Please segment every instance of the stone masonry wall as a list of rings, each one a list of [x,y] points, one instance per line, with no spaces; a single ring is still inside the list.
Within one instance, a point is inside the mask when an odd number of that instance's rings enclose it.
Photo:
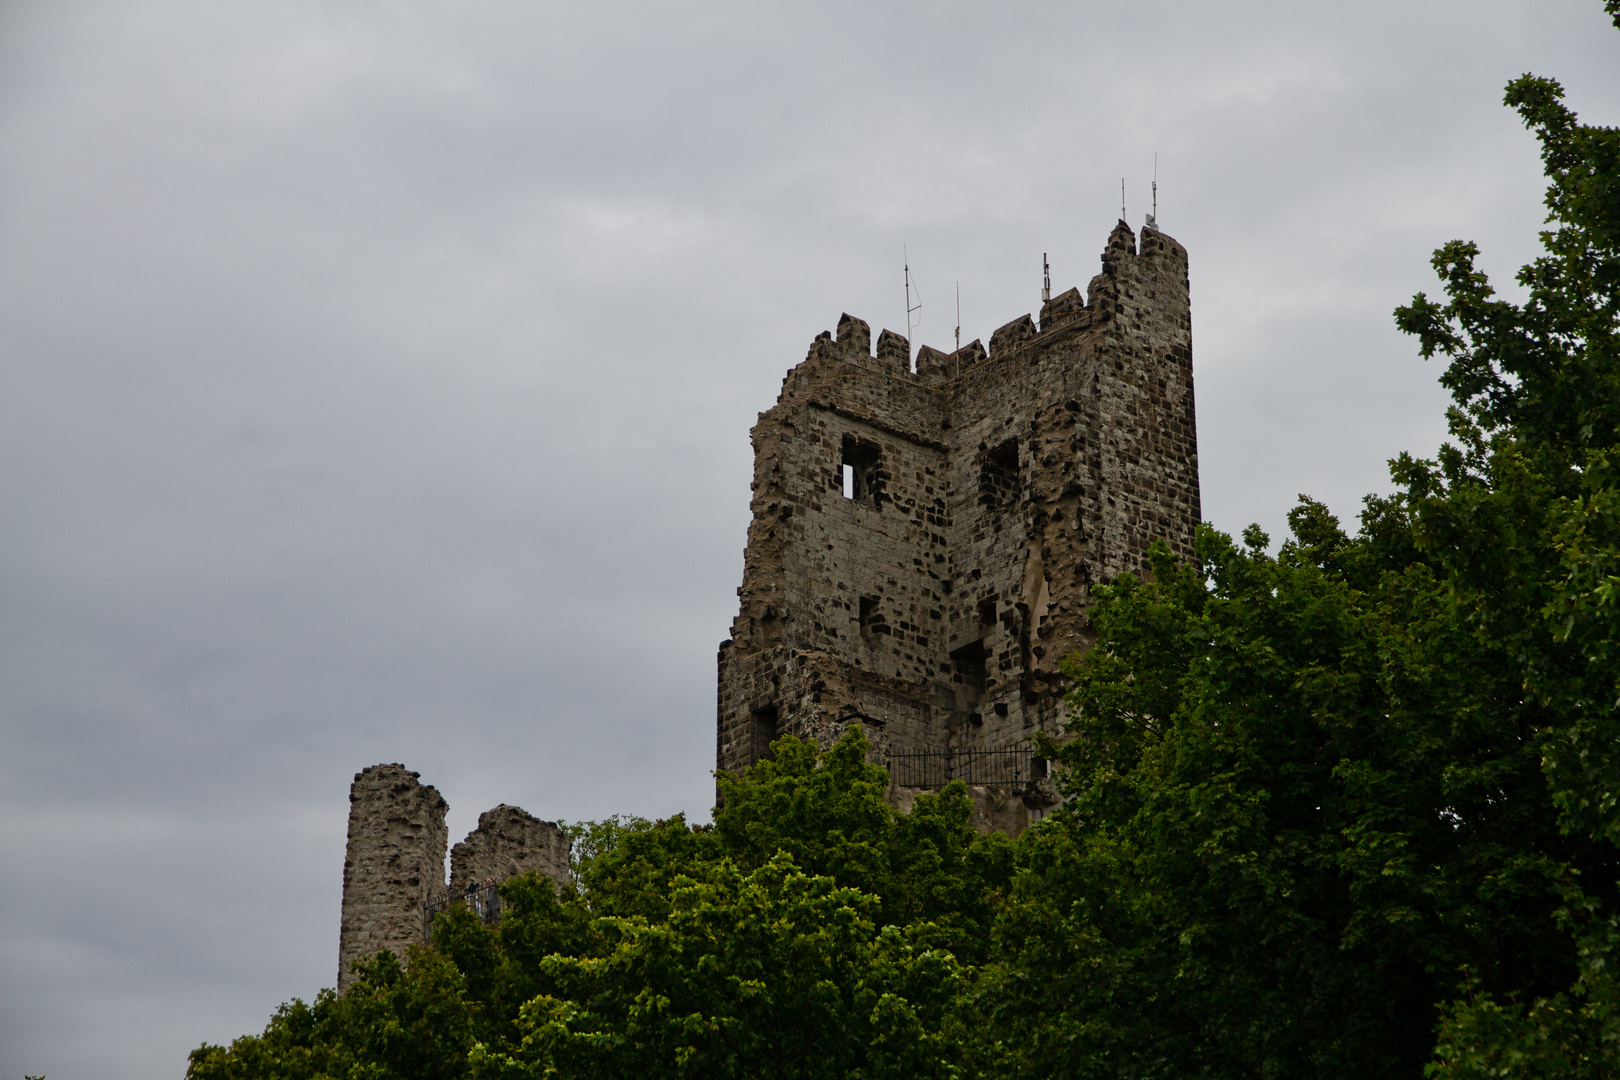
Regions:
[[[352,982],[351,963],[387,948],[403,959],[408,945],[423,941],[423,903],[441,888],[448,837],[445,821],[449,806],[434,787],[419,784],[419,775],[396,763],[372,766],[355,775],[351,790],[340,934],[338,988],[341,993]]]
[[[846,314],[785,377],[779,401],[756,424],[753,508],[737,619],[719,653],[717,763],[734,770],[761,758],[776,734],[793,733],[827,745],[851,720],[865,724],[875,760],[921,751],[990,750],[1024,745],[1031,730],[1059,731],[1062,716],[1060,661],[1093,643],[1085,613],[1090,584],[1145,565],[1146,547],[1160,536],[1189,558],[1199,505],[1186,251],[1167,235],[1145,228],[1140,242],[1122,221],[1111,234],[1086,298],[1073,288],[1043,304],[1038,327],[1028,314],[950,355],[924,346],[912,372],[906,340],[885,330],[873,355],[868,324]],[[1021,828],[1017,814],[996,809],[985,818],[997,828]],[[858,476],[853,498],[844,493],[844,465]]]
[[[477,827],[452,849],[450,861],[450,892],[455,895],[470,881],[480,886],[488,878],[494,878],[497,883],[530,870],[538,871],[550,878],[561,888],[569,883],[570,841],[555,823],[540,820],[518,807],[502,804],[480,815]]]

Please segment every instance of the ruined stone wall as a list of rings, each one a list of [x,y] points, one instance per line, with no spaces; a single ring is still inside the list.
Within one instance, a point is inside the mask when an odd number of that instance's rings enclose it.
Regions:
[[[349,968],[354,961],[388,948],[403,959],[409,945],[423,941],[424,903],[442,888],[444,862],[448,839],[446,824],[448,805],[435,788],[419,783],[419,775],[396,763],[372,766],[355,775],[351,790],[340,931],[338,990],[342,991],[355,979]]]
[[[829,743],[851,718],[865,723],[877,758],[922,750],[1012,747],[1037,728],[1056,732],[1062,720],[1060,660],[1092,644],[1085,613],[1091,583],[1145,564],[1145,549],[1158,536],[1188,556],[1199,511],[1186,252],[1156,230],[1144,230],[1141,250],[1124,222],[1113,231],[1086,299],[1074,288],[1044,303],[1039,326],[1026,314],[995,331],[987,351],[976,341],[948,355],[924,346],[911,372],[907,341],[885,330],[873,355],[868,324],[846,315],[785,378],[780,399],[756,424],[753,510],[738,617],[719,655],[717,758],[720,768],[737,769],[763,756],[768,738],[783,731]],[[844,497],[842,466],[850,461],[869,479],[853,499]]]
[[[560,889],[569,883],[570,840],[555,823],[540,820],[519,807],[502,804],[480,815],[477,827],[452,849],[450,861],[450,893],[459,893],[469,881],[481,886],[490,877],[498,883],[516,875],[533,870],[550,877]]]
[[[349,969],[354,961],[386,949],[405,961],[409,946],[427,942],[431,916],[471,881],[480,884],[492,877],[497,883],[533,869],[563,886],[569,882],[570,840],[555,823],[540,820],[520,808],[503,804],[481,814],[476,828],[451,853],[451,886],[445,886],[448,805],[436,789],[419,783],[419,775],[396,763],[370,767],[355,775],[352,786],[340,929],[338,991],[343,992],[355,979]]]

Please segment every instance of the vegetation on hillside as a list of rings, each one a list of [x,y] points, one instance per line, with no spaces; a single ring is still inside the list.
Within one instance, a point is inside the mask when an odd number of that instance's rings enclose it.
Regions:
[[[351,991],[283,1005],[262,1034],[192,1052],[190,1079],[678,1077],[1598,1077],[1620,1072],[1620,516],[1620,130],[1581,125],[1552,80],[1525,75],[1505,96],[1539,140],[1549,182],[1543,256],[1519,272],[1523,304],[1498,297],[1463,241],[1435,253],[1444,299],[1419,296],[1395,314],[1425,356],[1444,360],[1452,441],[1432,460],[1396,459],[1394,495],[1369,498],[1353,536],[1321,504],[1302,497],[1279,552],[1252,526],[1239,540],[1202,527],[1194,567],[1156,548],[1150,580],[1126,574],[1093,592],[1099,647],[1071,666],[1071,738],[1043,750],[1056,761],[1064,804],[1017,840],[975,834],[959,783],[897,815],[857,729],[824,755],[788,737],[743,776],[723,776],[713,826],[622,819],[578,830],[577,888],[561,893],[537,876],[506,882],[498,931],[459,911],[439,918],[432,947],[369,961]]]

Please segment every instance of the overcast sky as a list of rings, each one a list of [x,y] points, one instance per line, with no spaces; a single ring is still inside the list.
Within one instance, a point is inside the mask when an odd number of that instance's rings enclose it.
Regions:
[[[260,1029],[278,1003],[334,983],[348,783],[360,767],[400,760],[448,798],[453,841],[502,800],[552,819],[709,814],[716,650],[734,611],[748,511],[749,428],[811,341],[845,312],[903,330],[902,246],[924,302],[915,343],[951,348],[957,282],[964,342],[1037,307],[1044,252],[1058,290],[1089,281],[1126,187],[1130,223],[1140,226],[1158,153],[1159,222],[1189,249],[1204,516],[1230,532],[1256,520],[1277,536],[1298,492],[1320,496],[1349,521],[1397,451],[1433,452],[1445,398],[1389,312],[1433,281],[1427,257],[1444,240],[1475,238],[1498,281],[1532,256],[1542,211],[1537,146],[1500,101],[1504,83],[1526,70],[1559,77],[1586,120],[1620,123],[1620,40],[1595,0],[1346,3],[744,4],[74,3],[5,0],[0,9],[0,901],[0,1077],[173,1079],[191,1047]]]

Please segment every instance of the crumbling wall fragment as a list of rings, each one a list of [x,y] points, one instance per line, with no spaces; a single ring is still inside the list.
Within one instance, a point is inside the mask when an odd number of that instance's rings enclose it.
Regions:
[[[452,849],[450,864],[450,891],[453,896],[470,882],[480,887],[491,878],[498,884],[513,876],[533,870],[551,878],[560,889],[569,883],[570,840],[555,823],[541,820],[518,807],[502,804],[480,815],[477,827]]]

